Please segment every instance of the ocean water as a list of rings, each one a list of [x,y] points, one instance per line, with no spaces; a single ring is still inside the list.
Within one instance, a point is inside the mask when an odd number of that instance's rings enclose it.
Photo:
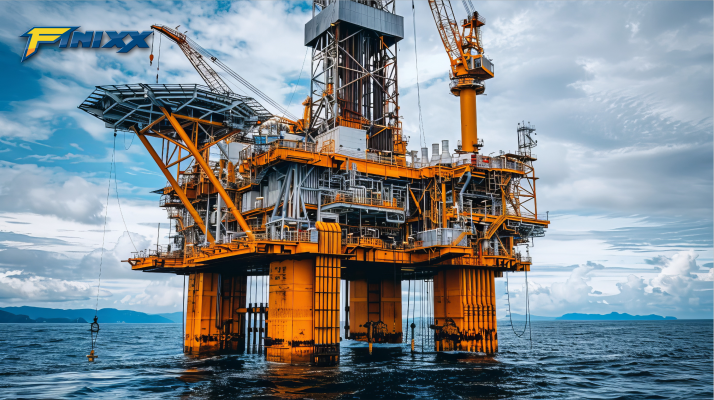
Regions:
[[[342,341],[341,365],[334,367],[291,366],[266,362],[261,354],[217,356],[200,359],[184,356],[181,352],[181,326],[157,324],[102,324],[97,346],[98,362],[88,363],[85,356],[90,349],[88,326],[76,324],[0,324],[0,398],[20,399],[61,398],[255,398],[445,398],[520,398],[679,399],[713,398],[713,321],[687,321],[589,322],[533,322],[531,341],[515,337],[509,323],[499,322],[500,351],[494,358],[457,352],[441,353],[422,351],[418,337],[416,353],[411,353],[406,345],[375,346],[371,356],[365,343]]]

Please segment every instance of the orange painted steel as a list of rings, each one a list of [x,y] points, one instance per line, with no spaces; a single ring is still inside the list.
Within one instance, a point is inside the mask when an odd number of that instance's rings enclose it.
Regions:
[[[350,306],[349,322],[350,328],[350,339],[375,343],[402,343],[402,319],[401,279],[396,280],[392,277],[384,276],[372,278],[353,280],[349,282]]]
[[[216,327],[218,286],[219,274],[213,273],[196,273],[189,276],[189,283],[186,316],[186,329],[184,345],[185,353],[195,355],[220,351],[220,329]]]
[[[476,90],[472,88],[466,88],[461,90],[459,94],[460,104],[461,130],[462,151],[472,153],[478,151],[477,115],[476,104]]]
[[[272,340],[266,342],[266,355],[268,361],[288,363],[309,363],[313,361],[314,335],[314,304],[315,258],[302,260],[275,261],[270,264],[270,271],[268,329]]]
[[[144,134],[137,131],[135,127],[132,128],[154,160],[159,167],[181,201],[182,203],[201,230],[206,235],[209,242],[215,244],[215,240],[199,215],[176,180],[169,171]]]
[[[338,363],[339,359],[340,327],[340,299],[341,277],[341,259],[335,256],[341,255],[341,230],[339,224],[322,222],[318,221],[315,226],[318,231],[318,250],[319,254],[316,259],[314,296],[315,300],[315,332],[314,355],[313,363],[319,365],[330,365]]]
[[[222,185],[216,177],[192,141],[178,122],[174,116],[169,113],[163,106],[161,110],[177,133],[183,141],[189,152],[193,155],[196,162],[201,168],[213,186],[218,192],[229,211],[234,217],[241,228],[251,240],[255,239],[250,229],[230,197],[226,192]]]

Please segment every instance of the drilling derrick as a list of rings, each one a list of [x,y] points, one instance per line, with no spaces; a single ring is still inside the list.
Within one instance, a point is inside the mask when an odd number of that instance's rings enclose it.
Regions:
[[[184,351],[190,354],[239,351],[262,351],[270,362],[338,364],[341,339],[380,343],[401,343],[404,339],[402,280],[426,281],[432,288],[429,344],[436,351],[458,350],[489,353],[497,352],[495,279],[505,272],[530,271],[531,260],[517,249],[542,234],[549,224],[537,214],[534,167],[535,128],[529,124],[518,125],[518,151],[488,158],[475,152],[481,146],[475,132],[475,96],[483,91],[483,80],[493,76],[493,67],[483,55],[479,29],[484,19],[471,10],[458,39],[452,61],[452,92],[461,97],[462,146],[451,152],[448,139],[432,145],[431,159],[427,148],[408,153],[399,118],[396,60],[398,42],[403,38],[403,18],[394,12],[394,1],[313,1],[313,18],[305,25],[305,42],[312,52],[310,96],[303,102],[304,114],[299,120],[179,31],[156,24],[153,28],[175,41],[209,86],[145,84],[99,86],[79,108],[106,122],[107,128],[135,133],[167,180],[160,202],[175,225],[170,246],[133,254],[127,262],[137,271],[187,275],[189,280]],[[448,2],[430,2],[437,26],[451,29],[441,36],[453,40],[453,18],[435,19],[452,9]],[[256,98],[236,94],[210,65],[215,65],[256,94]],[[250,281],[256,277],[265,277],[268,302],[257,303]],[[275,116],[261,102],[278,112]],[[345,326],[339,326],[343,310]]]

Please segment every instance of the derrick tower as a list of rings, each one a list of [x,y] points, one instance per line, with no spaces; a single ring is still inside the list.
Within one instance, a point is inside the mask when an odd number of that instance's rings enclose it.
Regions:
[[[159,201],[175,224],[170,245],[136,253],[127,260],[133,270],[189,276],[184,352],[192,354],[241,351],[263,352],[269,361],[326,365],[338,363],[340,340],[347,339],[376,343],[399,343],[415,334],[403,322],[402,280],[426,281],[432,288],[429,344],[435,351],[459,350],[492,353],[497,351],[495,280],[505,272],[530,271],[531,260],[517,249],[542,234],[549,223],[537,214],[532,148],[534,128],[519,129],[519,151],[490,157],[477,154],[477,138],[452,153],[447,139],[433,145],[431,160],[427,148],[408,157],[399,119],[396,60],[397,44],[403,36],[403,19],[394,13],[394,1],[313,1],[313,18],[305,25],[305,43],[312,51],[310,96],[305,100],[303,118],[296,120],[255,87],[256,98],[235,94],[210,67],[209,60],[237,80],[243,79],[182,33],[159,25],[153,27],[177,43],[209,85],[134,84],[99,86],[79,107],[105,122],[108,128],[135,133],[167,180]],[[460,96],[484,80],[473,74],[486,64],[463,45],[452,68],[479,82],[456,82]],[[255,277],[263,277],[268,300],[256,303]],[[475,122],[475,113],[461,101],[463,115]],[[262,106],[261,100],[276,109],[280,117]],[[475,12],[463,24],[481,21]],[[340,326],[340,311],[345,313],[345,326]]]

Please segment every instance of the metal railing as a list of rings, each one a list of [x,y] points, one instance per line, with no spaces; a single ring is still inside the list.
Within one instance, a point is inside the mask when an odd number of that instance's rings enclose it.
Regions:
[[[288,149],[304,151],[312,153],[317,153],[317,143],[310,143],[299,141],[283,139],[279,139],[267,144],[255,144],[248,146],[242,150],[239,154],[241,160],[246,160],[265,153],[278,149]]]
[[[334,203],[348,203],[379,207],[386,207],[402,209],[404,208],[403,202],[396,199],[388,200],[376,197],[358,196],[351,192],[338,192],[340,193],[322,195],[322,205]]]
[[[366,155],[367,160],[383,164],[402,166],[406,166],[406,158],[396,157],[393,155],[382,155],[380,154],[367,152]]]
[[[383,247],[383,242],[380,238],[366,237],[362,237],[349,236],[345,237],[344,236],[342,241],[343,245],[359,245],[375,247]]]

